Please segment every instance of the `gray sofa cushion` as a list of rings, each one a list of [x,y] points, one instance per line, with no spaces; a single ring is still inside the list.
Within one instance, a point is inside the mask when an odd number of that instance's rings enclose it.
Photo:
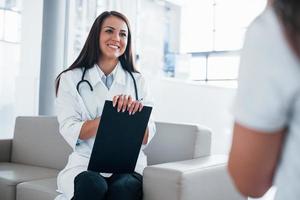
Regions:
[[[176,161],[193,159],[198,157],[210,155],[211,131],[205,127],[201,127],[197,125],[189,124],[179,124],[163,122],[156,122],[156,128],[157,132],[155,136],[147,147],[144,151],[147,155],[148,165],[150,165]]]
[[[26,164],[58,169],[63,169],[66,164],[68,156],[71,152],[71,148],[67,144],[59,133],[59,129],[57,119],[56,117],[46,117],[40,116],[38,117],[17,117],[16,119],[13,143],[12,154],[12,162]]]
[[[19,164],[13,163],[0,163],[0,183],[2,184],[11,185],[15,185],[21,182],[27,181],[44,178],[55,177],[56,177],[59,171],[54,169],[47,168],[28,165]]]
[[[0,142],[0,162],[10,162],[11,155],[11,151],[12,139],[1,139]]]
[[[45,179],[20,183],[17,187],[17,200],[53,200],[58,194],[56,191],[57,185],[56,183],[57,179],[55,178],[48,178],[50,179]]]
[[[0,163],[0,199],[3,200],[14,200],[15,198],[16,185],[20,183],[25,181],[29,181],[37,179],[47,178],[52,177],[56,177],[58,173],[58,170],[46,168],[27,165],[11,163]]]
[[[15,186],[7,185],[0,182],[0,199],[3,200],[15,200],[15,190],[16,192]]]

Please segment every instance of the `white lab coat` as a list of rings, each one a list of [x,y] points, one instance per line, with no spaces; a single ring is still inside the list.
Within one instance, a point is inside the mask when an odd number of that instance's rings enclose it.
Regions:
[[[81,80],[83,69],[75,69],[62,74],[60,80],[58,94],[56,100],[56,110],[60,128],[60,132],[69,145],[72,147],[73,151],[69,157],[66,167],[59,173],[57,178],[58,190],[56,190],[62,194],[57,197],[56,200],[69,200],[73,196],[74,188],[73,180],[76,176],[83,171],[87,170],[89,159],[94,142],[94,137],[84,141],[78,140],[81,127],[86,120],[90,120],[100,116],[101,115],[105,100],[112,100],[113,96],[121,94],[130,95],[135,99],[134,83],[129,73],[125,71],[119,62],[113,73],[114,75],[114,80],[109,91],[101,80],[100,74],[96,64],[91,69],[87,70],[84,79],[88,80],[93,87],[94,91],[91,91],[87,83],[80,84],[79,93],[76,88],[77,83]],[[152,106],[147,86],[142,75],[138,73],[133,73],[137,84],[139,98],[143,98],[143,104]],[[146,145],[143,145],[140,152],[135,170],[137,172],[141,174],[147,163],[146,157],[143,151]],[[151,118],[148,125],[149,131],[149,137],[148,144],[154,135],[155,131],[155,126],[153,121]]]

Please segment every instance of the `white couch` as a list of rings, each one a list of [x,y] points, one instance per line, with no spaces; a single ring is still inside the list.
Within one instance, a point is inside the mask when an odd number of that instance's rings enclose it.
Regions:
[[[148,166],[144,171],[143,187],[145,200],[237,200],[244,199],[235,190],[226,171],[227,156],[221,155],[210,155],[211,133],[207,128],[186,124],[176,124],[156,122],[157,132],[151,143],[145,151],[148,156]],[[59,134],[58,125],[56,117],[36,116],[38,117],[17,117],[16,122],[14,136],[13,140],[0,140],[0,200],[53,200],[57,194],[56,190],[56,178],[57,174],[65,165],[71,149]]]

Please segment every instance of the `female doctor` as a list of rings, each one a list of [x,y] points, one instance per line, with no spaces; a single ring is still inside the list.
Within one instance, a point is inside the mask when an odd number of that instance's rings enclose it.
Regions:
[[[69,145],[72,147],[73,151],[69,157],[66,167],[59,173],[57,178],[58,190],[61,194],[56,199],[92,200],[95,199],[100,200],[104,199],[111,200],[138,200],[142,198],[142,175],[143,170],[147,164],[145,155],[143,149],[147,143],[151,140],[155,132],[154,122],[150,120],[144,136],[143,143],[138,159],[134,173],[128,174],[103,174],[87,171],[87,168],[98,125],[101,123],[101,115],[105,100],[112,100],[118,111],[123,112],[127,111],[131,114],[141,111],[143,104],[150,104],[149,95],[145,81],[142,75],[135,70],[131,46],[131,33],[128,20],[123,14],[115,11],[106,11],[96,18],[89,33],[88,37],[83,48],[75,62],[68,68],[59,74],[56,80],[56,107],[60,130],[60,132]]]

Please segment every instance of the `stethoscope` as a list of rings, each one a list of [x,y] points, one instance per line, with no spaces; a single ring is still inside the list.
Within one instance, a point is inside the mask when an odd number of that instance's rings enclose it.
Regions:
[[[84,68],[84,69],[81,79],[77,84],[76,88],[79,94],[79,88],[80,84],[85,83],[87,83],[88,84],[91,91],[93,91],[93,87],[92,86],[88,80],[84,79],[87,68]],[[137,101],[141,101],[138,98],[138,93],[137,88],[136,81],[133,75],[130,71],[127,71],[130,75],[132,78],[134,85],[135,93],[135,97]]]

